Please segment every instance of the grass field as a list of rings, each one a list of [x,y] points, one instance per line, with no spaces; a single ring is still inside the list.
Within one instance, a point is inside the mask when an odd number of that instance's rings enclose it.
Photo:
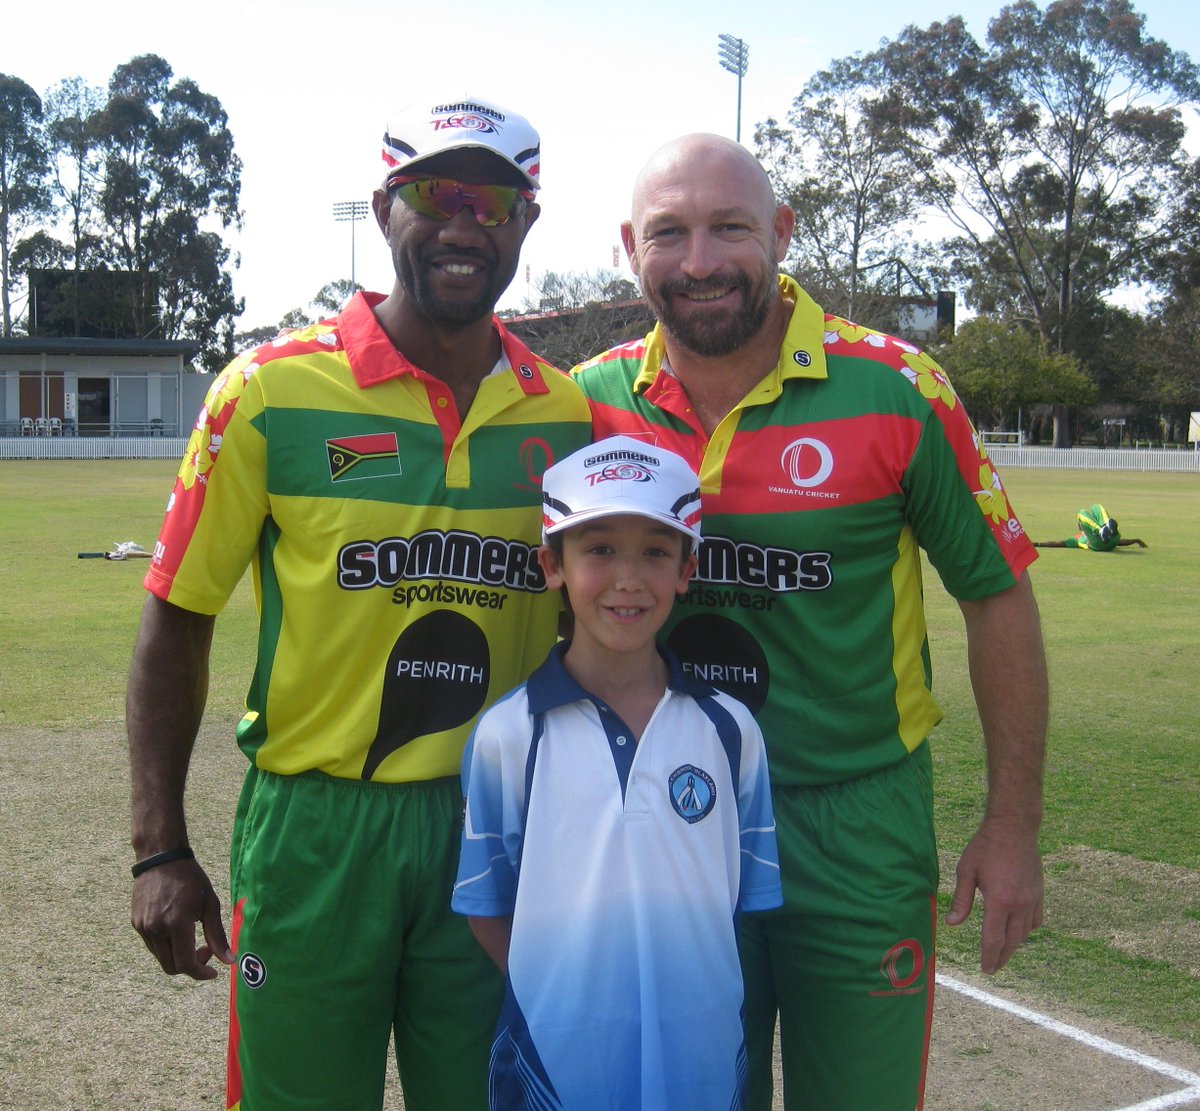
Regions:
[[[1200,743],[1195,693],[1200,682],[1200,514],[1200,476],[1014,469],[1004,474],[1010,495],[1029,534],[1036,540],[1061,539],[1073,533],[1075,510],[1098,500],[1117,518],[1124,536],[1143,538],[1150,546],[1103,553],[1044,548],[1033,568],[1051,675],[1052,703],[1042,844],[1047,866],[1047,924],[996,979],[996,984],[1068,1003],[1082,1013],[1127,1020],[1138,1027],[1200,1044]],[[977,724],[965,675],[965,654],[957,608],[931,576],[927,599],[937,695],[948,716],[934,736],[935,785],[945,889],[954,861],[945,851],[961,849],[977,820],[983,774]],[[942,931],[938,955],[943,969],[974,967],[977,940],[973,927]]]
[[[1047,923],[993,982],[1013,993],[1200,1046],[1200,760],[1195,693],[1200,679],[1200,476],[1012,470],[1004,475],[1014,504],[1034,539],[1059,539],[1072,533],[1076,509],[1099,499],[1115,514],[1125,535],[1143,537],[1151,547],[1105,554],[1045,549],[1033,569],[1051,667],[1052,721],[1043,845],[1047,864]],[[121,725],[124,681],[141,603],[144,562],[79,561],[75,554],[128,539],[152,545],[175,466],[169,462],[58,462],[0,463],[0,582],[5,600],[0,685],[0,885],[0,956],[9,985],[0,1000],[13,1015],[11,1040],[0,1039],[0,1071],[47,1044],[86,1042],[87,1022],[41,1017],[35,1000],[50,987],[67,1006],[117,979],[140,1013],[108,1033],[114,1075],[91,1070],[88,1093],[59,1106],[100,1106],[121,1093],[120,1053],[146,1053],[143,1034],[176,1022],[181,985],[160,976],[125,924],[129,857]],[[933,741],[946,900],[955,858],[979,818],[983,774],[981,744],[966,677],[961,624],[956,607],[930,575],[928,597],[936,692],[947,714]],[[208,720],[194,759],[191,792],[193,842],[219,878],[241,762],[230,735],[252,667],[254,609],[244,582],[218,622]],[[938,959],[944,972],[976,968],[978,915],[969,925],[941,934]],[[193,989],[188,1007],[196,1022],[220,1023],[221,1002],[214,991]],[[55,921],[60,905],[76,920]]]

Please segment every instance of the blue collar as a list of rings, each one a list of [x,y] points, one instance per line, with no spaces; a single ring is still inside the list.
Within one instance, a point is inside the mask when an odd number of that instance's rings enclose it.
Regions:
[[[544,713],[557,707],[583,700],[597,701],[594,695],[584,689],[567,671],[562,660],[571,642],[562,641],[555,645],[544,662],[532,673],[527,683],[529,706],[531,713]],[[678,659],[661,641],[655,646],[668,667],[667,688],[698,698],[714,695],[715,688],[694,676],[685,673]]]

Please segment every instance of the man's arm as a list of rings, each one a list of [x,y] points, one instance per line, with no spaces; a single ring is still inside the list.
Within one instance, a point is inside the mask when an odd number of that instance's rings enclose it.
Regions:
[[[507,972],[508,953],[511,939],[513,918],[510,914],[506,916],[490,917],[468,916],[468,923],[479,944],[502,972]]]
[[[987,599],[960,603],[966,626],[970,677],[981,722],[987,754],[988,792],[984,818],[957,865],[955,890],[945,923],[959,926],[970,914],[977,888],[984,905],[981,945],[981,969],[990,974],[1003,967],[1015,950],[1042,921],[1043,878],[1037,838],[1042,815],[1042,781],[1048,714],[1048,679],[1037,608],[1027,572],[1011,588]]]
[[[184,790],[193,747],[207,699],[209,654],[215,618],[186,611],[151,595],[145,605],[135,647],[126,701],[126,718],[132,782],[132,843],[137,861],[189,845],[184,810]],[[134,880],[131,923],[167,974],[185,974],[195,979],[213,979],[218,972],[207,963],[213,955],[225,963],[233,963],[218,899],[201,865],[193,860],[179,860],[149,869]],[[197,947],[195,932],[197,921],[203,925],[205,943]]]

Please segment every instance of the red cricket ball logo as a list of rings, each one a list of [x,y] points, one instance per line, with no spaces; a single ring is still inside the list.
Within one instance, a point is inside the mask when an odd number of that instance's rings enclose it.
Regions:
[[[880,966],[880,971],[889,981],[893,988],[900,989],[909,987],[919,979],[925,967],[925,959],[921,943],[914,939],[905,939],[892,947],[884,954]],[[903,970],[908,967],[907,973]]]

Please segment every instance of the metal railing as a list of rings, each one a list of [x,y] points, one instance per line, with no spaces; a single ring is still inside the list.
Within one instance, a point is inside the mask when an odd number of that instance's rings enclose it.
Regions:
[[[1059,449],[1045,447],[1013,446],[992,443],[987,446],[988,455],[998,468],[1015,467],[1057,469],[1187,472],[1200,473],[1200,451],[1188,449],[1173,450],[1153,449],[1115,449],[1081,448]]]
[[[992,444],[988,446],[988,455],[1002,471],[1007,467],[1054,469],[1151,471],[1200,473],[1200,451],[1191,450],[1071,448],[1027,447]],[[32,436],[0,436],[0,459],[180,459],[187,444],[186,436],[135,436]]]
[[[61,459],[89,460],[108,459],[181,459],[188,441],[187,437],[165,436],[132,436],[32,437],[0,437],[0,460],[38,460]]]

